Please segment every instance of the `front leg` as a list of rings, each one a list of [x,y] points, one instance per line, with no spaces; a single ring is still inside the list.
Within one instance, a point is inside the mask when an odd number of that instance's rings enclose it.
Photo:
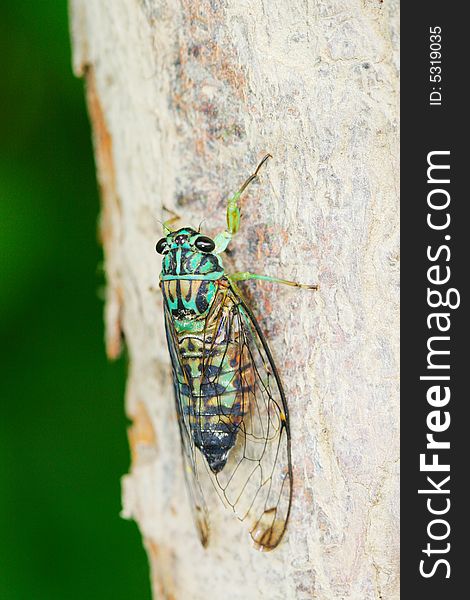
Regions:
[[[259,170],[268,159],[273,157],[267,153],[261,161],[252,175],[248,178],[237,192],[228,200],[226,217],[227,221],[227,228],[224,232],[218,233],[214,239],[215,245],[214,253],[219,254],[225,250],[234,235],[239,231],[241,216],[239,202],[241,195],[247,187],[258,175]]]

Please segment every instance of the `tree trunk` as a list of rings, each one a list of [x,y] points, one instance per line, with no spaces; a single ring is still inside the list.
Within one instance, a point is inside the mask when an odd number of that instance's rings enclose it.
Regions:
[[[107,271],[106,344],[110,358],[119,355],[123,335],[130,355],[126,410],[133,422],[129,435],[132,457],[131,471],[123,480],[123,516],[137,520],[150,559],[154,598],[201,599],[205,598],[358,600],[398,598],[398,281],[398,239],[397,66],[398,0],[326,0],[241,2],[210,0],[112,0],[71,0],[75,73],[85,76],[103,204],[101,227]],[[274,155],[243,197],[241,232],[234,238],[226,267],[321,284],[316,293],[262,282],[243,285],[269,342],[285,385],[290,412],[295,485],[292,514],[285,538],[275,551],[265,554],[253,549],[245,529],[210,490],[211,538],[207,550],[200,546],[192,520],[184,482],[158,278],[161,263],[154,249],[170,210],[181,217],[181,222],[212,234],[225,228],[226,197],[236,191],[266,151]]]

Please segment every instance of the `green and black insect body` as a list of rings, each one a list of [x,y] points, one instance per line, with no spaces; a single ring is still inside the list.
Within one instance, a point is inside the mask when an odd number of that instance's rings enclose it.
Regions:
[[[166,333],[172,365],[176,403],[186,477],[194,515],[202,544],[207,545],[209,533],[207,509],[199,476],[202,468],[207,471],[224,503],[232,508],[240,520],[248,520],[251,537],[260,550],[271,550],[278,545],[286,529],[292,498],[292,473],[288,408],[281,381],[266,341],[253,314],[240,295],[235,282],[252,279],[265,280],[312,289],[317,287],[245,272],[226,275],[221,257],[240,224],[239,200],[242,192],[256,176],[267,155],[254,173],[228,202],[227,215],[227,229],[212,239],[188,227],[173,231],[167,222],[164,226],[166,236],[157,243],[156,250],[163,255],[160,283],[164,299]]]

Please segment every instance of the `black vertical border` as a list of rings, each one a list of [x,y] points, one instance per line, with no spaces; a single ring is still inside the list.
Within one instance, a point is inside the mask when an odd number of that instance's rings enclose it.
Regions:
[[[470,354],[467,340],[470,335],[467,308],[469,268],[468,263],[470,234],[467,230],[467,216],[470,206],[470,196],[464,182],[470,167],[466,141],[468,136],[467,93],[469,74],[469,52],[466,44],[470,38],[470,27],[462,4],[429,0],[424,3],[402,2],[401,9],[401,244],[402,252],[401,297],[401,599],[455,599],[470,596],[470,553],[467,549],[468,518],[467,509],[470,505],[470,494],[466,484],[469,480],[470,436],[467,406],[470,402],[469,393],[465,386],[465,373],[470,371]],[[426,323],[426,317],[432,311],[427,304],[427,270],[431,265],[426,256],[428,244],[436,248],[445,243],[451,248],[450,262],[440,261],[441,265],[449,264],[451,272],[450,286],[458,289],[461,295],[460,308],[449,311],[452,322],[450,330],[450,376],[451,400],[446,409],[451,413],[451,426],[439,439],[451,441],[451,449],[440,452],[442,463],[446,455],[450,463],[450,510],[445,516],[451,527],[449,538],[442,542],[429,541],[426,529],[433,517],[426,508],[427,496],[418,494],[418,489],[427,488],[426,475],[419,470],[419,455],[426,451],[427,416],[431,408],[426,400],[427,383],[419,380],[420,375],[426,374],[428,338],[431,334]],[[426,176],[428,151],[450,150],[450,185],[446,187],[451,195],[451,225],[445,232],[432,231],[427,225],[427,195],[430,189]],[[442,88],[442,106],[429,106],[429,94],[434,83],[430,83],[430,27],[442,27],[442,82],[436,85]],[[449,553],[434,556],[436,560],[441,557],[450,561],[450,579],[445,579],[446,569],[441,565],[430,579],[422,577],[419,571],[420,560],[427,559],[427,570],[433,561],[422,552],[428,542],[442,548],[447,541],[451,544]],[[445,473],[435,473],[437,482],[444,477]],[[452,240],[443,240],[447,233]]]

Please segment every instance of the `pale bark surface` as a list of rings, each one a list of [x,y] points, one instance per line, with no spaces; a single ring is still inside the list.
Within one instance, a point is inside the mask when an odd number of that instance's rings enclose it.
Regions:
[[[101,229],[105,251],[108,282],[106,316],[108,355],[118,355],[122,331],[130,355],[126,410],[133,422],[130,432],[132,464],[123,481],[123,515],[137,520],[150,558],[154,598],[203,599],[398,599],[398,245],[397,70],[398,0],[211,1],[207,0],[72,0],[71,13],[75,73],[86,76],[103,204]],[[157,289],[160,260],[153,249],[162,232],[157,219],[169,218],[163,206],[181,215],[181,225],[197,226],[204,217],[203,230],[211,235],[225,227],[225,201],[268,150],[275,156],[243,199],[244,220],[227,264],[231,270],[246,270],[320,284],[319,293],[280,287],[267,283],[247,284],[251,301],[279,365],[290,405],[295,483],[293,512],[285,540],[276,551],[263,555],[252,548],[245,528],[210,494],[211,540],[207,551],[200,546],[191,517],[184,484],[160,294]]]

